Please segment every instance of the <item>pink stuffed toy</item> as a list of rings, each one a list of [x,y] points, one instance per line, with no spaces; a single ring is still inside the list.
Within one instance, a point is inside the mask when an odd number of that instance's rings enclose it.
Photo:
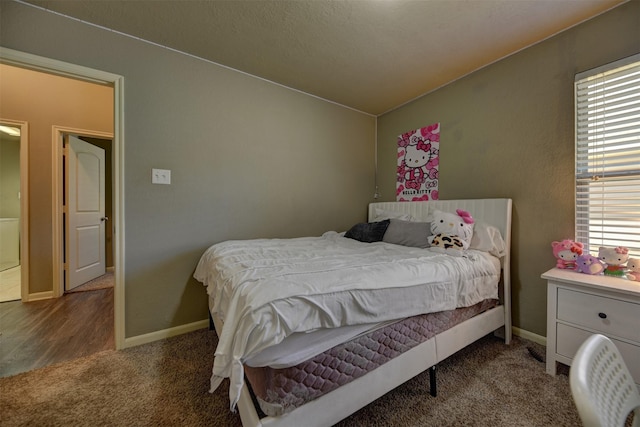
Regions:
[[[628,279],[633,281],[640,282],[640,259],[636,258],[628,258],[627,265],[628,270],[627,275]]]
[[[583,244],[569,239],[564,240],[559,242],[558,241],[552,242],[553,255],[557,258],[557,262],[556,267],[562,269],[576,269],[577,265],[576,263],[577,257],[583,253]]]

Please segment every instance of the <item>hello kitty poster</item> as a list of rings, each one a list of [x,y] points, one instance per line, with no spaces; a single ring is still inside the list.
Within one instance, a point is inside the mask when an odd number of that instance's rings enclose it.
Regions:
[[[417,201],[438,200],[438,177],[440,124],[436,123],[429,126],[408,132],[398,136],[397,178],[396,193],[397,201]]]

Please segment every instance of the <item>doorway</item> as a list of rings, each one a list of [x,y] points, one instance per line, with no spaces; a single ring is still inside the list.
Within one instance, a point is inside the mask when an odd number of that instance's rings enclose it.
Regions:
[[[54,193],[54,206],[53,217],[57,226],[54,235],[54,275],[54,296],[61,296],[66,292],[105,287],[112,283],[115,269],[113,252],[114,230],[113,225],[117,219],[113,198],[113,134],[54,126],[54,152],[59,154],[54,160],[54,169],[58,172],[54,177],[54,187],[60,190]]]
[[[0,302],[14,301],[23,299],[28,291],[28,228],[26,222],[28,215],[28,176],[27,172],[28,158],[28,127],[26,122],[6,119],[0,119],[0,268]]]
[[[0,63],[42,72],[52,75],[58,75],[109,86],[113,88],[114,98],[114,131],[112,135],[87,135],[98,137],[112,137],[113,161],[113,202],[114,218],[113,225],[114,235],[113,242],[114,264],[114,333],[116,350],[125,347],[124,302],[124,273],[125,269],[124,254],[125,229],[124,222],[124,175],[123,168],[124,162],[123,97],[124,89],[122,76],[109,73],[0,47]],[[64,269],[62,265],[63,231],[55,225],[52,230],[53,252],[60,258],[54,261],[53,289],[48,296],[41,292],[43,299],[63,295],[63,282],[62,273]],[[54,161],[52,167],[52,211],[58,212],[57,206],[63,189],[61,184],[62,162]],[[59,217],[53,219],[52,224],[61,224],[61,212]],[[57,138],[57,131],[54,126],[52,137]],[[57,144],[53,144],[52,149],[58,149]],[[59,157],[56,152],[52,158],[56,159]]]

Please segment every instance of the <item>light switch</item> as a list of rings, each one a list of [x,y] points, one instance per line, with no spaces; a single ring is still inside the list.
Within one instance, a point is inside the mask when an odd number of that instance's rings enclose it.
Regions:
[[[171,184],[171,170],[159,169],[152,169],[152,183],[155,184]]]

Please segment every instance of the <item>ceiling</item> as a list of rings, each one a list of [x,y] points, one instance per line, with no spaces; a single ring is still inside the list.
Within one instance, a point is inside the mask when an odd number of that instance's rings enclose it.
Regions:
[[[24,0],[29,3],[72,17],[165,46],[373,115],[379,115],[500,59],[626,2],[622,0],[302,0],[289,1],[133,0]]]

